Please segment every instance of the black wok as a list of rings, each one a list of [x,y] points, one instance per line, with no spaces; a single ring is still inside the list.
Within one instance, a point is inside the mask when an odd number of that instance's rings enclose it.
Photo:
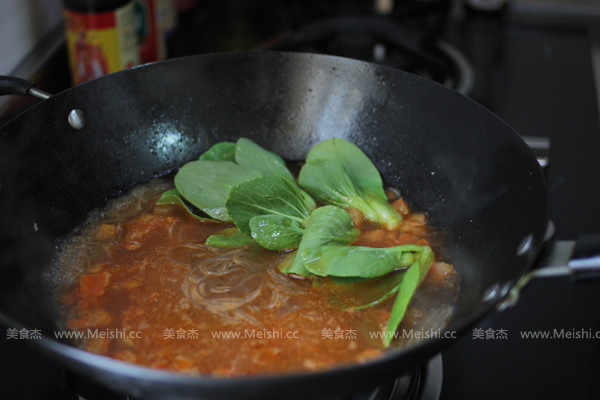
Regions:
[[[173,171],[215,142],[245,136],[291,160],[301,160],[312,145],[331,137],[343,137],[359,145],[378,166],[387,185],[398,188],[413,209],[428,211],[430,223],[445,233],[438,245],[460,272],[463,289],[447,329],[462,334],[491,311],[532,264],[541,248],[548,223],[546,187],[542,173],[528,147],[507,124],[474,102],[431,81],[396,70],[347,59],[318,55],[261,52],[206,55],[162,62],[120,72],[65,91],[37,104],[0,130],[0,318],[8,328],[40,329],[44,337],[30,342],[85,376],[141,398],[321,398],[339,397],[368,388],[415,367],[453,342],[449,339],[432,339],[406,350],[395,350],[378,360],[314,373],[236,378],[193,377],[149,369],[91,354],[53,339],[57,316],[47,282],[52,273],[51,260],[58,239],[80,226],[92,209],[105,206],[108,200],[136,184]],[[66,117],[74,108],[82,110],[86,122],[81,129],[72,128]]]

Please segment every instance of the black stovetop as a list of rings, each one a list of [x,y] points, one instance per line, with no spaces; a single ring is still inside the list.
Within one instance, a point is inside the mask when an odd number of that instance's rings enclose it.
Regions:
[[[484,55],[482,63],[488,63],[485,86],[481,89],[479,101],[503,118],[522,135],[550,137],[551,142],[550,163],[546,172],[551,204],[550,216],[556,227],[555,239],[575,239],[579,234],[600,232],[600,219],[597,209],[600,199],[600,165],[596,154],[600,146],[600,134],[598,106],[590,53],[592,48],[589,33],[582,27],[568,29],[517,24],[500,25],[497,53],[492,64]],[[442,399],[568,399],[585,399],[600,398],[600,385],[597,379],[600,372],[600,339],[521,339],[521,331],[585,331],[600,332],[600,282],[572,284],[567,278],[536,279],[527,287],[517,305],[512,309],[492,315],[479,325],[481,329],[506,330],[508,339],[477,339],[475,333],[470,337],[465,337],[443,354],[445,367]],[[481,36],[471,40],[481,41],[473,46],[484,46]]]
[[[592,70],[591,41],[589,31],[584,24],[562,25],[516,22],[505,16],[469,14],[449,25],[444,37],[458,46],[471,61],[476,73],[475,87],[471,96],[504,119],[522,135],[548,137],[551,141],[550,164],[546,171],[551,202],[551,216],[556,228],[555,239],[575,239],[579,234],[600,232],[600,219],[597,207],[600,203],[600,163],[595,162],[600,145],[598,103]],[[525,290],[516,306],[505,311],[493,314],[442,354],[444,375],[440,400],[501,399],[537,399],[556,398],[583,399],[600,398],[600,339],[523,339],[521,333],[533,331],[600,332],[600,282],[572,283],[566,278],[547,278],[533,281]],[[9,340],[3,334],[0,343],[0,390],[5,398],[52,400],[71,398],[65,385],[61,366],[28,346],[25,341]],[[196,22],[205,20],[203,15],[188,15],[183,18],[179,32],[170,41],[173,56],[201,50],[210,40],[190,40]],[[493,339],[480,332],[505,332]],[[55,58],[64,56],[63,48]]]

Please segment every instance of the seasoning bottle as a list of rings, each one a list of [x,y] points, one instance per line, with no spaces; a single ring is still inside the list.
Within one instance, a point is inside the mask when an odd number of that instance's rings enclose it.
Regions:
[[[174,33],[177,27],[178,22],[177,13],[177,6],[174,0],[160,0],[159,5],[157,8],[157,14],[158,24],[165,38],[171,37]]]
[[[66,36],[73,84],[77,84],[126,68],[138,65],[140,61],[136,30],[134,4],[129,0],[63,0]]]
[[[139,40],[139,46],[141,62],[144,63],[162,60],[166,57],[166,32],[173,26],[175,18],[174,11],[174,3],[170,0],[136,0],[137,33]]]

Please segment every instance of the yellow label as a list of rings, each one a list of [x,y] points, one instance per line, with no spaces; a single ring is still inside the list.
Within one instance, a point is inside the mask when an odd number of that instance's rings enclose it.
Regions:
[[[102,13],[81,13],[65,10],[66,36],[73,82],[77,84],[139,64],[139,56],[136,36],[133,4],[130,3],[116,10]]]

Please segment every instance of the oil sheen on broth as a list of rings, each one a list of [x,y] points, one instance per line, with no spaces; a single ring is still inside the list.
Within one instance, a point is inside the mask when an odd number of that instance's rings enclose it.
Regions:
[[[357,311],[351,308],[378,299],[388,290],[383,279],[359,283],[334,283],[328,278],[309,279],[281,273],[276,267],[286,254],[251,246],[221,250],[203,244],[208,236],[225,228],[223,223],[200,222],[176,207],[155,206],[156,199],[173,184],[161,179],[139,186],[126,195],[112,202],[107,210],[90,219],[83,228],[64,243],[56,263],[61,279],[57,296],[64,314],[64,329],[84,331],[84,338],[74,343],[80,348],[113,358],[154,368],[180,371],[184,373],[232,376],[316,370],[369,360],[386,352],[381,335],[384,330],[393,302],[393,297],[373,307]],[[451,264],[435,261],[414,297],[391,348],[407,346],[421,339],[422,335],[442,329],[450,316],[459,290],[459,278]],[[427,228],[423,214],[410,214],[402,199],[397,199],[393,205],[405,216],[401,230],[388,232],[364,222],[350,211],[361,233],[355,244],[384,247],[408,243],[427,245]]]

